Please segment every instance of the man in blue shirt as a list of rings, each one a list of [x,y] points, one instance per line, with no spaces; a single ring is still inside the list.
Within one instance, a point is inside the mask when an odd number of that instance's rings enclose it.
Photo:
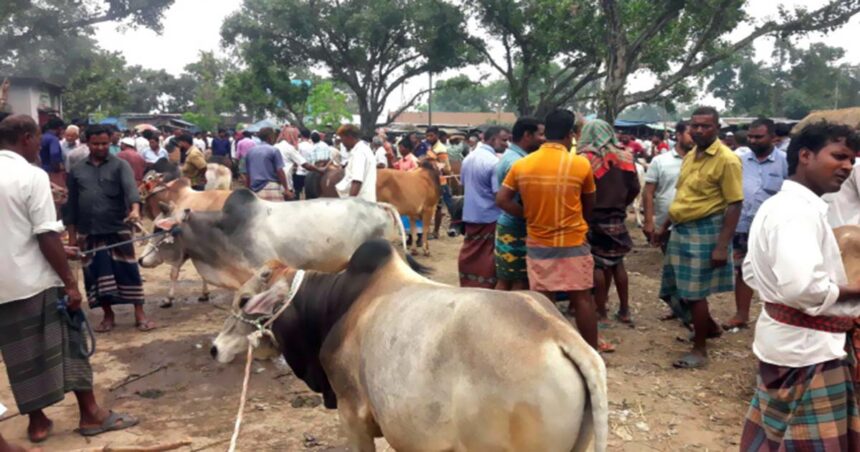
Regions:
[[[501,127],[493,126],[486,131],[484,141],[462,163],[461,178],[464,189],[463,221],[465,225],[464,242],[459,254],[458,267],[461,287],[495,288],[496,282],[494,253],[496,222],[502,212],[495,202],[495,194],[499,186],[494,169],[500,160],[496,154],[506,151],[510,132]]]
[[[293,199],[284,170],[285,164],[281,152],[273,146],[275,139],[275,131],[271,128],[267,127],[260,130],[259,134],[262,144],[255,146],[248,151],[245,160],[248,187],[264,200],[276,202]]]
[[[231,158],[231,143],[228,137],[226,130],[222,129],[219,129],[218,136],[212,140],[211,149],[211,162],[215,163],[219,163],[229,168],[232,167]]]
[[[528,290],[528,277],[526,263],[526,224],[523,218],[513,216],[505,212],[501,212],[496,227],[495,252],[495,263],[497,282],[495,289],[508,291],[513,290]],[[543,121],[528,117],[520,117],[514,125],[512,131],[512,140],[495,169],[495,179],[494,192],[497,192],[512,166],[516,161],[537,150],[545,141]],[[521,204],[519,195],[514,199]]]
[[[749,313],[753,290],[745,283],[742,273],[742,264],[747,252],[747,246],[751,224],[762,203],[781,190],[783,181],[788,177],[788,165],[785,152],[775,148],[774,144],[775,134],[775,123],[769,119],[758,119],[749,126],[747,137],[749,150],[739,155],[743,166],[743,183],[744,199],[740,218],[733,240],[734,257],[736,273],[735,296],[737,311],[734,317],[723,325],[723,329],[746,328],[749,320]]]

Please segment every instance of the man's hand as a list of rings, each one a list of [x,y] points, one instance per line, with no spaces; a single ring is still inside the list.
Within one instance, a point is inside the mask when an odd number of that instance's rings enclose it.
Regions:
[[[711,268],[718,268],[722,267],[726,265],[728,261],[728,247],[724,246],[717,245],[712,252],[711,257]]]
[[[651,242],[652,238],[655,233],[655,227],[653,221],[645,221],[645,223],[643,226],[643,233],[648,241]]]
[[[77,286],[78,285],[67,285],[64,290],[67,297],[68,297],[67,306],[67,310],[71,311],[75,311],[79,310],[82,303],[82,296]]]
[[[295,199],[295,192],[292,190],[285,190],[283,194],[283,197],[285,201],[290,201]]]
[[[135,203],[132,207],[131,211],[125,220],[124,219],[125,223],[132,224],[139,222],[140,218],[139,205]]]
[[[664,245],[667,241],[670,233],[669,228],[662,227],[654,233],[652,233],[650,241],[652,246],[656,247],[660,247]]]
[[[76,246],[64,246],[65,256],[66,254],[67,259],[72,260],[79,260],[81,257],[81,253],[80,249]]]

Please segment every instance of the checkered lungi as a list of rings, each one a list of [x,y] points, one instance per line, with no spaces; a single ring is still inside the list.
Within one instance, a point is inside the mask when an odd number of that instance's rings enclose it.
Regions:
[[[458,266],[460,285],[462,287],[494,288],[497,281],[495,272],[494,251],[496,223],[481,224],[473,223],[466,223],[464,239],[458,258]]]
[[[26,299],[0,304],[0,347],[14,397],[20,413],[30,413],[62,401],[66,392],[92,390],[93,378],[89,361],[82,351],[84,338],[82,332],[71,327],[57,309],[57,301],[61,292],[56,288],[50,288]]]
[[[268,182],[266,186],[256,193],[259,198],[263,200],[274,202],[284,202],[283,191],[280,184],[276,182]]]
[[[498,222],[496,227],[495,250],[495,261],[496,275],[498,279],[506,281],[523,281],[528,279],[527,265],[526,260],[527,255],[526,236],[527,234],[525,225],[504,225]]]
[[[590,223],[587,237],[594,259],[596,268],[608,268],[613,267],[623,262],[624,256],[632,250],[633,244],[631,237],[622,218],[610,218],[597,222]]]
[[[758,382],[745,423],[741,440],[740,451],[748,452],[790,451],[794,450],[815,451],[860,451],[860,415],[852,376],[853,366],[849,359],[837,359],[800,368],[785,367],[759,362]]]
[[[718,268],[710,268],[711,254],[716,245],[723,222],[723,213],[689,222],[674,225],[664,257],[660,294],[660,298],[667,302],[677,317],[687,323],[692,317],[686,302],[693,300],[703,300],[716,293],[734,291],[734,279],[733,264],[730,258],[725,266]],[[731,244],[728,250],[728,257],[732,256]]]
[[[91,308],[99,307],[104,303],[111,305],[125,304],[144,305],[144,291],[133,244],[127,243],[123,245],[107,250],[100,251],[84,261],[83,273],[88,300]],[[131,240],[132,234],[129,230],[109,234],[87,235],[79,234],[78,242],[81,246],[82,252]]]

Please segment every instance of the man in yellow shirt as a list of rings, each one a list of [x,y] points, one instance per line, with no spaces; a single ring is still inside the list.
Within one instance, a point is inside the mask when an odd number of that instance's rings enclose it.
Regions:
[[[691,321],[694,332],[693,349],[674,363],[677,368],[696,368],[704,366],[707,361],[706,339],[720,335],[720,328],[710,315],[706,297],[721,292],[730,292],[734,290],[732,254],[732,238],[740,217],[743,195],[741,162],[731,150],[717,139],[719,128],[719,114],[712,107],[701,107],[693,112],[689,129],[696,147],[684,157],[678,180],[676,196],[669,210],[669,218],[654,236],[655,246],[668,240],[664,261],[660,297],[669,304],[675,314],[689,327]]]
[[[177,145],[182,153],[185,155],[182,168],[182,176],[190,179],[192,188],[199,191],[204,191],[206,182],[205,176],[207,168],[207,163],[204,154],[198,147],[193,145],[193,137],[189,134],[182,134],[177,139]]]
[[[545,125],[546,142],[536,151],[515,162],[502,183],[496,198],[498,206],[512,216],[526,219],[527,272],[531,290],[540,292],[553,301],[557,292],[567,292],[570,300],[570,313],[575,315],[577,327],[583,338],[597,350],[598,346],[597,319],[592,297],[594,263],[586,237],[588,226],[587,220],[595,203],[595,184],[590,162],[583,157],[570,153],[571,142],[574,135],[574,114],[565,110],[558,110],[546,116]],[[516,193],[520,195],[522,205],[515,200]]]

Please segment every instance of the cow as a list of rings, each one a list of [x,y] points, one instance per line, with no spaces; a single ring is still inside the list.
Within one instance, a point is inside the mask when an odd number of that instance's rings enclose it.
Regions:
[[[408,243],[412,244],[412,254],[417,255],[416,241],[414,236],[416,228],[411,226],[420,219],[428,229],[431,224],[441,192],[441,186],[439,180],[439,171],[433,162],[425,160],[418,169],[411,171],[403,171],[391,169],[380,169],[377,173],[377,200],[393,204],[400,214],[406,216],[409,223],[409,238]],[[429,240],[423,240],[424,256],[430,256]]]
[[[345,176],[345,170],[343,167],[330,163],[325,168],[324,174],[320,174],[315,172],[309,172],[306,177],[305,188],[306,199],[329,198],[338,198],[339,196],[335,186]]]
[[[170,234],[151,240],[147,248],[158,248],[162,242],[174,241],[184,255],[189,257],[200,274],[209,283],[232,290],[238,289],[252,275],[254,270],[270,259],[279,259],[292,265],[323,271],[337,271],[344,268],[353,252],[365,241],[374,238],[384,238],[398,241],[406,252],[405,230],[396,209],[386,203],[373,203],[354,198],[283,202],[272,202],[261,200],[250,190],[238,189],[228,197],[221,212],[200,212],[169,210],[163,218],[155,223],[158,231],[170,231],[179,226],[179,234],[174,238]],[[149,252],[147,258],[158,254]]]
[[[206,180],[205,189],[206,191],[219,190],[230,190],[232,183],[232,173],[230,169],[222,164],[214,163],[208,163],[205,175]]]
[[[209,352],[219,363],[228,363],[246,350],[256,322],[280,312],[272,326],[272,336],[263,335],[258,351],[282,353],[295,374],[314,391],[322,394],[325,407],[337,410],[352,450],[375,451],[373,437],[384,437],[394,450],[479,451],[487,450],[568,452],[584,450],[593,441],[597,452],[607,449],[608,409],[605,363],[546,297],[534,292],[506,292],[450,286],[428,280],[405,264],[388,242],[376,240],[363,244],[352,257],[346,269],[338,273],[304,272],[302,278],[294,267],[271,261],[261,268],[237,294],[232,312]]]
[[[199,211],[216,211],[221,209],[231,193],[229,190],[197,191],[192,189],[190,182],[187,178],[175,179],[165,183],[162,175],[157,173],[149,173],[140,186],[140,190],[143,201],[143,214],[153,221],[157,221],[165,208],[173,209]],[[171,267],[169,289],[167,298],[160,303],[160,307],[167,308],[172,306],[175,300],[175,292],[180,270],[188,258],[173,242],[173,237],[166,236],[151,242],[144,249],[139,260],[140,265],[145,268],[153,268],[165,262],[169,263]],[[203,302],[209,301],[210,295],[206,281],[202,280],[202,291],[198,301]]]

